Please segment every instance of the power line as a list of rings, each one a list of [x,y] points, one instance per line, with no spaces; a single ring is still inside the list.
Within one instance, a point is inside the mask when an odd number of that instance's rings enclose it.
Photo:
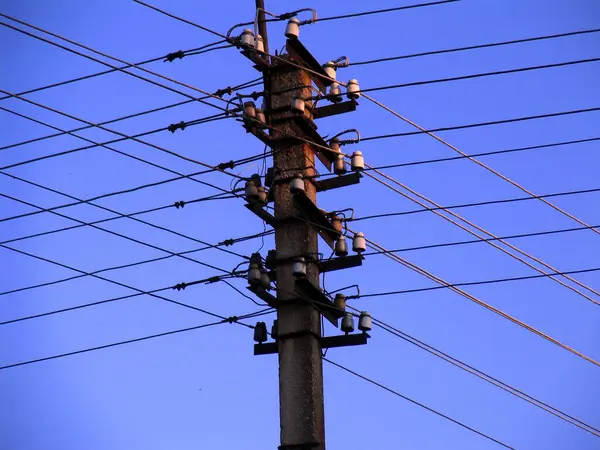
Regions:
[[[591,227],[585,226],[580,227],[576,227],[564,229],[550,230],[546,231],[509,235],[500,237],[488,238],[482,238],[470,240],[450,242],[448,243],[434,244],[412,247],[410,247],[388,251],[391,253],[397,253],[427,249],[456,246],[493,241],[501,241],[528,237],[541,236],[569,232],[586,230]],[[367,252],[362,254],[364,256],[382,254],[382,252]],[[600,225],[592,227],[595,228],[600,228]]]
[[[317,19],[316,23],[327,21],[351,18],[377,14],[393,12],[424,7],[440,5],[450,3],[455,3],[461,0],[441,0],[432,2],[417,4],[403,6],[384,9],[361,12],[357,13],[333,16],[326,17]]]
[[[144,111],[101,122],[97,125],[105,125],[114,123],[169,109],[191,103],[195,101],[189,99],[183,101]],[[92,125],[85,125],[87,126],[80,127],[67,131],[63,131],[56,133],[8,145],[0,148],[0,151],[56,137],[92,128]],[[222,92],[223,94],[256,86],[262,82],[255,80],[232,87],[229,87],[216,91],[215,95]],[[19,93],[15,95],[23,96],[23,93]],[[11,98],[11,96],[6,96],[1,99],[5,98]],[[3,108],[2,109],[8,112],[13,112]],[[209,98],[208,96],[203,98]]]
[[[384,86],[363,89],[359,91],[361,93],[372,92],[411,87],[457,81],[487,77],[492,76],[502,75],[554,68],[571,66],[575,65],[591,63],[600,61],[600,58],[591,58],[587,59],[583,59],[543,65],[525,67],[491,72],[472,74],[460,76],[436,79]]]
[[[484,152],[462,156],[458,156],[425,160],[403,163],[378,166],[371,168],[365,168],[365,171],[404,167],[417,165],[430,164],[442,162],[446,162],[459,160],[476,157],[497,155],[546,148],[583,143],[599,141],[600,137],[589,138],[567,141],[515,148]]]
[[[203,247],[176,253],[176,255],[185,255],[211,249],[222,246],[229,246],[241,242],[273,234],[273,230],[269,230],[269,231],[239,238],[231,239],[226,240],[217,244],[208,245]],[[17,293],[23,291],[54,285],[88,276],[88,274],[86,273],[39,284],[27,286],[6,291],[0,292],[0,296]],[[122,265],[114,266],[90,272],[95,274],[100,273],[128,268],[172,258],[174,255],[165,255],[165,256],[139,261]]]
[[[349,373],[382,389],[427,410],[468,430],[496,443],[506,448],[514,450],[514,448],[494,438],[451,417],[423,404],[404,395],[384,385],[354,371],[323,356],[323,360]]]
[[[590,29],[588,30],[583,30],[549,35],[532,37],[506,41],[491,43],[474,45],[448,49],[444,49],[418,53],[404,55],[398,56],[386,57],[370,60],[355,62],[350,62],[349,66],[365,65],[391,61],[407,59],[419,57],[472,50],[510,45],[522,43],[554,39],[579,35],[589,34],[599,32],[600,29]]]
[[[372,215],[349,219],[347,220],[354,222],[363,220],[367,220],[386,217],[410,215],[435,210],[447,210],[482,206],[489,205],[511,203],[516,202],[533,200],[535,198],[527,196],[529,197],[521,197],[505,199],[476,202],[447,206],[421,209],[398,212],[384,213]],[[547,198],[600,192],[600,188],[592,188],[594,189],[577,190],[541,195],[537,196],[537,198]]]
[[[509,277],[497,279],[477,281],[456,283],[445,285],[422,288],[410,289],[384,292],[346,296],[347,299],[356,298],[366,298],[386,296],[396,295],[444,289],[452,287],[459,287],[481,285],[494,284],[508,282],[537,279],[549,277],[555,275],[580,274],[600,271],[600,267],[560,272],[556,272],[548,274],[543,274],[515,277]],[[389,254],[394,252],[385,252]]]
[[[361,142],[366,141],[409,136],[424,134],[430,134],[436,132],[440,132],[457,130],[481,127],[503,124],[556,117],[600,111],[600,107],[594,107],[592,108],[580,109],[543,114],[506,119],[492,121],[482,122],[439,128],[400,133],[396,133],[383,135],[373,136],[361,138]],[[465,156],[470,159],[473,157]]]
[[[377,327],[445,361],[519,398],[541,409],[600,438],[600,430],[526,393],[505,383],[494,377],[460,360],[455,358],[444,352],[398,329],[393,326],[373,317],[373,324]],[[349,307],[351,310],[360,311],[355,308]]]

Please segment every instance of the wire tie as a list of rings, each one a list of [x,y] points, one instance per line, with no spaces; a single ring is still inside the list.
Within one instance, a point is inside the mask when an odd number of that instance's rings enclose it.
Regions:
[[[168,131],[172,132],[173,133],[178,129],[184,130],[186,128],[187,124],[183,121],[180,121],[182,122],[172,124],[167,127]]]
[[[174,204],[174,206],[177,208],[175,209],[183,208],[185,206],[186,202],[182,200],[183,201],[176,201]]]
[[[185,290],[185,289],[187,286],[187,285],[184,281],[183,283],[179,283],[174,286],[173,289],[178,291]]]
[[[227,318],[223,320],[228,323],[230,324],[237,323],[239,319],[237,316],[232,316]]]
[[[220,276],[214,276],[212,277],[207,279],[206,284],[208,284],[218,282],[222,279],[221,278]]]
[[[176,59],[182,59],[185,55],[183,51],[181,50],[174,52],[168,54],[163,62],[172,62]]]
[[[227,239],[219,243],[219,245],[223,245],[227,247],[228,246],[232,246],[234,243],[234,239]]]
[[[216,96],[221,97],[226,94],[231,95],[233,92],[233,88],[231,87],[225,87],[227,88],[217,90],[214,94]]]
[[[233,169],[235,166],[235,162],[232,160],[228,161],[230,162],[225,162],[221,163],[216,167],[221,170],[229,169]]]

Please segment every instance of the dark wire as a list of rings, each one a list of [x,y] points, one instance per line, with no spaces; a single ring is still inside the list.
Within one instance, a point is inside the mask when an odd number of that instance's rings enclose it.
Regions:
[[[408,136],[440,132],[464,129],[511,123],[555,117],[578,114],[592,112],[600,111],[600,107],[595,107],[583,109],[573,110],[522,117],[492,121],[468,124],[448,127],[443,127],[422,131],[416,131],[383,135],[373,136],[361,138],[361,142],[375,140],[391,138]]]
[[[529,42],[554,39],[565,37],[587,34],[599,32],[600,29],[591,29],[589,30],[585,30],[548,35],[498,42],[485,44],[481,44],[462,47],[424,52],[391,57],[387,57],[364,61],[356,62],[350,62],[348,66],[354,66],[372,64],[383,62],[406,59],[434,55],[472,50],[510,45]]]
[[[500,150],[478,153],[465,156],[458,156],[425,160],[403,163],[387,165],[369,168],[365,168],[365,171],[384,169],[403,167],[410,166],[435,163],[452,161],[470,158],[495,155],[533,150],[538,149],[555,147],[560,146],[599,141],[600,137],[589,138],[577,140],[565,141],[554,143],[531,146]]]
[[[492,441],[506,448],[514,450],[514,448],[500,441],[461,422],[449,416],[431,408],[406,396],[386,386],[337,363],[323,357],[323,360],[349,373],[389,392],[433,413],[458,425],[487,439]]]
[[[399,212],[385,213],[354,218],[347,220],[354,222],[364,220],[387,217],[408,215],[430,211],[439,210],[447,210],[474,207],[488,205],[509,203],[532,200],[542,198],[547,198],[574,195],[599,192],[600,188],[593,188],[595,189],[590,189],[562,192],[549,194],[515,198],[477,202],[448,206],[437,207],[406,211]]]
[[[262,303],[258,302],[237,288],[232,284],[229,282],[225,280],[223,280],[223,284],[224,283],[237,292],[244,297],[248,299],[258,306],[269,306],[265,303]]]
[[[409,5],[384,9],[368,11],[350,14],[331,16],[317,19],[315,23],[334,20],[344,19],[364,16],[405,10],[423,7],[439,5],[450,3],[455,3],[461,0],[441,0],[439,1]]]

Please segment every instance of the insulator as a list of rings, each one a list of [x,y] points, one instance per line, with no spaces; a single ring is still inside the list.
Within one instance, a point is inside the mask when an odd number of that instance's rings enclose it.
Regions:
[[[299,36],[299,26],[300,22],[298,18],[292,17],[288,22],[285,31],[285,36],[289,39],[297,39]]]
[[[337,156],[335,161],[334,162],[334,173],[338,175],[342,175],[346,173],[347,170],[346,165],[344,158],[345,157],[341,154]]]
[[[329,100],[335,103],[339,103],[343,100],[342,96],[342,92],[339,83],[335,82],[333,83],[332,83],[329,89]]]
[[[345,237],[346,236],[341,235],[335,243],[335,255],[339,257],[344,257],[348,255],[348,250],[347,243]]]
[[[337,215],[335,214],[331,216],[331,224],[334,229],[339,233],[343,232],[342,231],[342,223],[341,218]]]
[[[270,289],[270,280],[268,272],[265,268],[261,268],[260,271],[260,280],[261,286],[265,289]]]
[[[370,313],[366,311],[362,311],[359,317],[358,329],[364,332],[370,331],[372,328],[372,319]]]
[[[256,185],[252,180],[247,180],[245,186],[245,196],[247,201],[255,200],[258,199],[258,195],[259,195],[257,186]]]
[[[272,249],[267,252],[267,255],[265,259],[265,266],[269,269],[274,270],[276,267],[276,250]]]
[[[255,42],[253,30],[249,29],[244,29],[240,36],[240,40],[241,44],[246,45],[244,46],[254,47],[254,40]]]
[[[258,264],[256,265],[260,268],[262,265],[262,258],[260,253],[258,252],[256,252],[251,254],[249,262],[251,263]]]
[[[350,313],[345,313],[344,317],[343,317],[341,326],[341,330],[347,334],[353,332],[354,330],[354,318],[352,314]]]
[[[266,125],[266,120],[265,115],[263,109],[260,108],[256,108],[255,110],[256,118],[262,125]]]
[[[366,240],[363,233],[359,232],[354,235],[353,242],[353,251],[360,253],[366,251]]]
[[[334,301],[334,307],[338,310],[344,312],[345,312],[346,306],[346,299],[345,295],[341,293],[337,293],[335,296]]]
[[[275,340],[277,340],[278,334],[278,322],[276,318],[273,322],[271,329],[271,337]]]
[[[268,335],[266,325],[264,322],[257,322],[257,323],[254,329],[254,341],[259,342],[257,343],[261,344],[267,341]]]
[[[302,277],[306,276],[307,273],[306,262],[304,257],[297,257],[296,259],[295,257],[292,267],[292,272],[295,277]]]
[[[244,103],[244,113],[246,117],[251,118],[256,118],[256,107],[254,102],[250,101]]]
[[[292,100],[291,107],[292,112],[300,114],[303,114],[305,110],[305,100],[299,97],[297,97]]]
[[[363,155],[361,151],[356,151],[352,153],[351,162],[351,169],[354,171],[360,171],[364,170],[365,166],[364,165],[364,159]]]
[[[341,153],[340,144],[341,143],[340,139],[336,138],[334,138],[330,141],[329,145],[330,149],[334,152],[338,153],[339,154]]]
[[[257,34],[255,38],[255,46],[256,50],[260,52],[264,52],[264,42],[262,36],[259,34]]]
[[[249,284],[253,285],[260,284],[261,282],[261,272],[258,264],[256,263],[251,263],[250,266],[248,273],[248,277],[247,277]]]
[[[346,94],[349,99],[354,100],[358,99],[360,96],[360,88],[357,80],[355,79],[351,79],[347,84],[347,90]]]
[[[254,184],[258,187],[262,185],[261,181],[261,177],[260,174],[256,173],[250,176],[250,180],[254,182]]]
[[[257,199],[260,204],[265,205],[268,203],[268,199],[267,194],[264,187],[263,186],[259,186],[257,189],[258,195],[257,194]]]
[[[330,61],[323,65],[323,68],[328,77],[334,80],[336,79],[336,65],[334,62]]]
[[[290,191],[294,194],[300,192],[304,192],[305,190],[305,184],[301,174],[296,174],[294,178],[292,180],[290,184]]]
[[[271,187],[273,184],[275,176],[273,167],[269,168],[268,168],[265,175],[265,186]]]

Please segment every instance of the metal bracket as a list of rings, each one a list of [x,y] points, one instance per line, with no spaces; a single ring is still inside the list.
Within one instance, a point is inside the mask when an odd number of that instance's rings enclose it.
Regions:
[[[331,299],[319,288],[314,285],[306,278],[297,278],[295,281],[295,289],[300,295],[314,302],[314,305],[324,317],[336,327],[338,326],[338,319],[343,317],[344,313],[336,308],[335,308]]]
[[[244,205],[245,207],[256,215],[262,220],[263,220],[272,227],[274,227],[276,222],[275,218],[268,212],[258,203],[254,202],[251,202]]]
[[[315,119],[318,119],[326,117],[355,111],[358,104],[355,100],[351,100],[344,102],[338,103],[316,108],[313,111],[313,115]]]
[[[281,301],[280,301],[274,296],[267,291],[261,286],[255,285],[251,285],[246,288],[253,293],[271,307],[273,308],[277,308],[281,305]]]
[[[300,192],[295,193],[293,197],[295,202],[304,218],[315,224],[313,226],[326,243],[334,250],[334,241],[338,238],[339,234],[334,228],[323,212],[309,199],[305,192],[300,191]]]
[[[367,333],[357,333],[353,334],[341,335],[324,337],[320,338],[320,343],[321,349],[363,345],[367,344],[370,337]],[[259,355],[274,354],[278,353],[277,342],[268,342],[270,343],[254,344],[254,355]]]
[[[286,49],[289,55],[298,63],[304,67],[311,69],[311,71],[307,71],[307,73],[322,92],[325,93],[326,87],[332,84],[333,82],[329,77],[323,68],[314,57],[298,39],[286,39]]]
[[[345,269],[361,266],[364,258],[360,255],[353,255],[349,256],[334,258],[328,260],[320,261],[320,272],[328,272]]]
[[[359,172],[353,172],[346,175],[333,177],[326,179],[314,182],[317,192],[335,189],[352,185],[360,183],[362,176]]]

